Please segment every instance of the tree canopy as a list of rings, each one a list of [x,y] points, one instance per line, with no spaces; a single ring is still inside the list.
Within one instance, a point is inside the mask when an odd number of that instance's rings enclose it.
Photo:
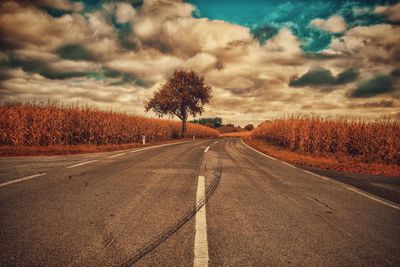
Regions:
[[[182,138],[186,130],[186,122],[189,115],[195,116],[199,113],[201,115],[204,110],[204,105],[210,102],[211,97],[211,87],[204,82],[204,77],[201,75],[193,71],[175,70],[173,74],[167,80],[165,84],[163,84],[145,104],[145,109],[147,113],[150,109],[159,116],[169,115],[178,117],[182,122]]]

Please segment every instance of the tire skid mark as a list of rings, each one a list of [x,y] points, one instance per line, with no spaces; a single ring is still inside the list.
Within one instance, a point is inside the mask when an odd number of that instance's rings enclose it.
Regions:
[[[139,249],[130,257],[123,263],[120,265],[121,267],[130,266],[134,265],[137,262],[165,241],[171,236],[175,233],[195,215],[204,205],[210,198],[218,187],[221,178],[222,172],[222,167],[219,163],[219,169],[213,173],[212,177],[212,181],[206,190],[205,195],[198,200],[196,204],[191,207],[184,215],[173,224],[167,228],[162,232],[151,239],[143,246]]]

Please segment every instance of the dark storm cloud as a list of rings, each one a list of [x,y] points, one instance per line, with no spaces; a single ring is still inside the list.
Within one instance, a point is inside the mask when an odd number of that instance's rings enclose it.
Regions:
[[[64,59],[75,60],[92,60],[94,59],[90,53],[84,46],[76,44],[72,44],[70,45],[66,45],[62,47],[61,47],[56,51],[59,56]]]
[[[354,98],[365,98],[372,97],[377,95],[395,92],[398,88],[397,86],[396,88],[396,79],[394,76],[386,75],[378,75],[370,79],[359,84],[356,89],[352,92],[351,92],[350,96]]]
[[[361,104],[362,107],[369,108],[391,108],[395,106],[394,102],[392,101],[386,100],[382,100],[384,101],[374,102],[368,102]]]
[[[336,78],[335,84],[339,85],[344,84],[355,81],[359,75],[360,74],[358,69],[353,68],[349,68],[338,74]]]
[[[390,74],[392,76],[396,77],[400,77],[400,68],[396,68],[392,70]]]
[[[337,75],[336,77],[332,75],[331,71],[327,69],[321,68],[312,68],[306,73],[298,78],[295,77],[291,79],[289,85],[295,87],[300,87],[309,86],[313,87],[324,86],[340,85],[355,81],[359,75],[359,71],[357,69],[351,68],[345,70]]]
[[[20,68],[26,72],[31,73],[37,73],[49,79],[60,79],[60,80],[64,79],[87,76],[90,72],[74,71],[68,71],[62,72],[56,71],[51,69],[47,63],[42,61],[36,60],[22,60],[11,56],[9,63],[8,61],[8,66],[14,68]]]

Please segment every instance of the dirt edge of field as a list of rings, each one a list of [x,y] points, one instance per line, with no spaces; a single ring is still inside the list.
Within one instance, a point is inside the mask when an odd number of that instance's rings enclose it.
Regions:
[[[319,155],[303,154],[286,150],[272,145],[260,140],[251,140],[246,136],[238,136],[247,144],[252,147],[263,153],[276,158],[292,164],[315,167],[317,168],[330,170],[347,172],[361,174],[381,175],[399,177],[400,175],[400,166],[394,165],[371,163],[366,163],[357,161],[351,158],[345,157],[339,159],[334,157],[330,157],[325,155]]]

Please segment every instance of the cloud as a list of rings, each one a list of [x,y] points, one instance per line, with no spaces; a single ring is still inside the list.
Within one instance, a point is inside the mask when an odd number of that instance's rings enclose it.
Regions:
[[[116,2],[116,18],[118,23],[125,23],[133,21],[134,16],[136,15],[136,11],[130,4],[122,2],[118,2],[117,4]]]
[[[332,75],[331,71],[327,69],[321,68],[310,68],[308,72],[301,76],[292,78],[288,86],[299,87],[309,86],[313,87],[324,86],[341,85],[349,83],[355,81],[359,75],[359,71],[354,68],[350,68],[345,70],[337,75],[336,77]]]
[[[356,80],[360,73],[358,69],[353,68],[349,68],[338,74],[335,80],[335,84],[339,85],[346,84],[352,82]]]
[[[383,94],[392,93],[400,89],[399,85],[397,82],[395,77],[388,75],[376,75],[370,79],[359,84],[355,90],[349,95],[354,98],[366,98],[375,96]]]
[[[49,7],[61,10],[70,11],[78,11],[76,12],[82,11],[83,7],[83,4],[78,2],[71,2],[67,0],[35,0],[32,2],[36,2],[37,3],[41,6]]]
[[[361,103],[361,107],[370,108],[390,108],[395,107],[394,101],[388,100],[381,100],[383,101],[375,102],[366,102],[362,104]]]
[[[6,1],[0,4],[0,35],[4,36],[1,41],[14,48],[29,46],[40,46],[40,49],[52,49],[66,43],[78,43],[83,41],[88,36],[87,32],[86,21],[83,16],[76,14],[71,14],[65,15],[59,18],[54,18],[36,7],[19,4],[15,2]]]
[[[400,60],[400,48],[398,44],[400,41],[400,27],[395,26],[388,24],[375,24],[377,25],[365,26],[359,26],[352,28],[345,33],[344,36],[333,39],[330,48],[329,52],[349,58],[360,64],[366,65],[368,63],[373,64],[375,68],[377,64],[381,64],[385,65],[390,64],[394,64]]]
[[[325,31],[333,33],[339,33],[344,32],[347,28],[346,22],[345,21],[343,17],[339,16],[333,16],[327,19],[322,19],[318,18],[311,21],[311,25],[312,25]]]
[[[331,71],[323,68],[312,68],[306,73],[300,77],[298,78],[294,78],[290,81],[289,85],[294,87],[313,86],[332,85],[335,81],[335,79],[332,74]]]
[[[80,45],[76,45],[70,44],[72,45],[67,45],[63,46],[56,50],[58,54],[61,58],[65,59],[74,60],[92,60],[93,58],[90,54],[90,53],[84,46]]]
[[[389,20],[395,22],[399,22],[400,20],[400,3],[398,3],[393,5],[379,6],[375,7],[373,13],[386,16]]]
[[[318,112],[322,114],[347,114],[350,104],[364,101],[350,96],[355,89],[352,83],[360,77],[364,79],[378,72],[387,74],[394,79],[398,74],[399,49],[399,27],[395,24],[381,24],[365,26],[357,26],[341,32],[346,26],[340,28],[340,19],[327,18],[321,25],[324,29],[309,27],[311,18],[329,15],[328,9],[321,13],[313,9],[303,19],[304,27],[295,24],[303,15],[291,20],[298,12],[296,4],[287,15],[284,8],[278,15],[286,16],[283,23],[279,16],[250,25],[240,25],[221,20],[192,16],[196,7],[182,0],[151,0],[135,1],[99,1],[94,4],[86,4],[83,9],[74,6],[76,2],[63,0],[51,1],[47,0],[21,1],[0,1],[0,98],[9,100],[44,99],[56,99],[70,103],[77,101],[143,114],[143,103],[171,73],[173,69],[190,68],[203,74],[206,82],[212,86],[214,97],[204,116],[223,116],[225,120],[235,123],[255,122],[288,113],[299,112],[306,108],[307,112]],[[392,112],[398,106],[393,99],[397,96],[397,91],[379,94],[372,102],[393,101],[394,107],[385,107],[383,111]],[[327,49],[311,55],[307,49],[316,42],[325,48],[332,38],[332,43]],[[373,116],[377,115],[376,109],[370,112],[367,106],[352,107],[352,111]],[[290,90],[290,86],[298,87],[307,86],[323,89],[319,90]],[[345,16],[350,28],[355,25]],[[60,11],[58,15],[52,14],[51,9]],[[296,73],[303,74],[291,80]],[[323,68],[313,68],[309,66],[323,66]],[[338,11],[331,14],[345,14]]]

